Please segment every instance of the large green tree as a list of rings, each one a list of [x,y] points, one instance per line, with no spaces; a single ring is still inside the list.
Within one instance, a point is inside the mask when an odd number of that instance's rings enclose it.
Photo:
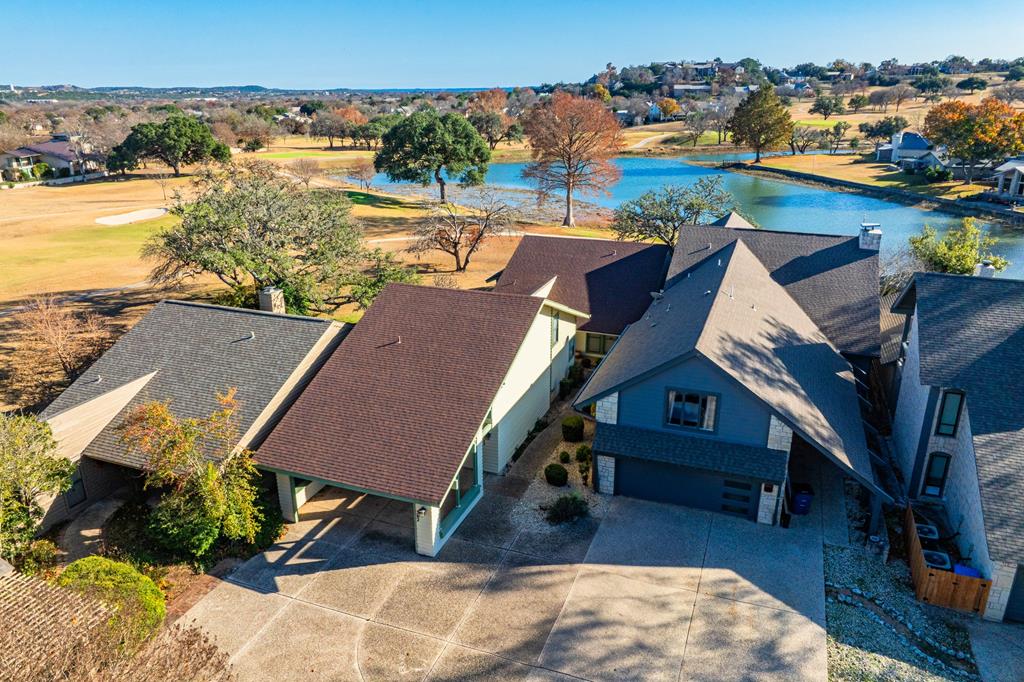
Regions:
[[[394,126],[383,135],[381,147],[375,157],[374,163],[377,170],[386,174],[393,181],[410,181],[428,185],[433,181],[438,183],[441,203],[447,202],[446,177],[470,185],[482,184],[490,161],[490,151],[485,140],[465,117],[454,113],[440,115],[432,108],[414,113]]]
[[[231,154],[229,148],[215,139],[208,126],[193,117],[180,114],[173,114],[160,123],[148,122],[135,125],[125,140],[113,148],[107,160],[108,170],[123,172],[137,168],[140,162],[147,159],[156,159],[171,167],[175,176],[180,175],[181,165],[214,160],[224,162],[230,161]]]
[[[973,217],[965,217],[959,227],[951,230],[940,239],[935,229],[927,225],[923,227],[921,234],[909,238],[909,243],[912,254],[932,271],[968,275],[973,273],[976,266],[984,261],[989,261],[997,271],[1003,271],[1011,264],[1008,260],[993,253],[992,248],[998,243],[998,239],[982,231]]]
[[[846,113],[846,108],[841,95],[827,96],[823,95],[816,98],[814,103],[809,110],[812,113],[821,114],[826,121],[831,115]]]
[[[721,176],[710,176],[701,178],[689,186],[664,185],[661,189],[648,191],[639,197],[621,204],[615,212],[612,226],[619,239],[639,241],[657,240],[674,248],[681,230],[688,226],[706,223],[732,210],[734,206],[734,198],[729,192],[723,189]]]
[[[64,493],[70,486],[75,464],[58,454],[56,442],[48,424],[33,416],[10,413],[0,413],[0,558],[17,561],[32,542],[44,514],[39,498]]]
[[[210,273],[239,293],[242,300],[253,301],[259,289],[269,285],[281,288],[291,313],[330,312],[347,303],[368,304],[367,281],[378,281],[382,272],[403,282],[415,278],[412,272],[403,267],[385,267],[393,257],[367,250],[361,228],[351,216],[351,203],[342,191],[319,189],[305,190],[265,162],[250,162],[221,171],[205,170],[197,176],[194,194],[187,199],[179,195],[170,211],[182,221],[153,236],[144,248],[143,255],[157,262],[151,277],[155,282],[171,282]]]
[[[727,129],[731,135],[734,144],[753,148],[756,154],[755,163],[760,163],[762,152],[782,147],[791,139],[793,122],[790,114],[771,87],[762,87],[749,95],[739,104],[727,125]]]

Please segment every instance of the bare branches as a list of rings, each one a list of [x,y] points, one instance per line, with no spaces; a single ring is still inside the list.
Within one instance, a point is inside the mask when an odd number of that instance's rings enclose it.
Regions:
[[[321,166],[315,159],[309,158],[299,158],[292,162],[289,168],[292,174],[308,189],[312,181],[323,173]]]
[[[455,262],[455,271],[463,272],[478,249],[491,237],[508,234],[515,219],[513,208],[488,193],[483,193],[477,207],[464,209],[449,203],[438,204],[434,209],[430,221],[420,226],[416,232],[416,240],[408,250],[412,253],[421,253],[433,250],[441,251],[452,256]]]
[[[562,225],[575,226],[573,210],[573,193],[597,195],[603,192],[621,177],[621,170],[610,160],[622,147],[621,127],[615,117],[599,101],[577,97],[564,92],[555,92],[544,104],[534,107],[526,118],[524,128],[529,140],[534,161],[523,170],[523,177],[536,180],[541,197],[545,197],[556,191],[564,191],[566,198],[566,214]]]
[[[100,317],[92,313],[76,312],[70,303],[60,301],[51,294],[34,298],[19,318],[19,322],[30,338],[39,344],[50,362],[59,365],[65,380],[70,383],[104,350],[109,340],[109,332],[103,324]]]

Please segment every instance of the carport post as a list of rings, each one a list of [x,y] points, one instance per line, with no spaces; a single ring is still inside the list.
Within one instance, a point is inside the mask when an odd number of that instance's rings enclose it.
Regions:
[[[440,511],[438,507],[414,504],[415,532],[415,546],[416,552],[422,555],[433,557],[438,553],[438,536],[440,516]]]
[[[280,473],[276,473],[276,478],[278,490],[278,496],[281,509],[284,520],[290,523],[295,523],[297,520],[297,503],[295,493],[294,477]]]

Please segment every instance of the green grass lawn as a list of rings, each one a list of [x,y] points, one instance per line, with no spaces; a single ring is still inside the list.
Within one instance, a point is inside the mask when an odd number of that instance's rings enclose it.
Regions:
[[[86,287],[92,279],[107,279],[107,276],[94,277],[98,274],[114,275],[112,280],[118,284],[130,284],[143,278],[142,270],[125,272],[125,262],[132,263],[137,270],[140,263],[140,249],[150,235],[178,221],[175,216],[164,216],[159,218],[121,226],[89,224],[75,229],[9,238],[0,252],[0,272],[4,273],[0,286],[0,298],[10,298],[12,293],[31,289],[35,291],[52,291],[75,290]]]
[[[397,197],[388,196],[352,190],[346,190],[346,194],[354,205],[380,209],[391,209],[398,210],[410,208],[409,203]]]

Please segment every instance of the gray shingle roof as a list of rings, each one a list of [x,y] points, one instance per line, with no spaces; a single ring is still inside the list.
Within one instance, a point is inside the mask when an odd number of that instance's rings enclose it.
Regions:
[[[898,296],[898,292],[885,295],[881,298],[880,317],[881,351],[880,360],[882,364],[892,363],[898,359],[906,316],[901,313],[892,312],[892,307]]]
[[[755,228],[752,224],[740,214],[735,211],[730,211],[713,222],[712,221],[711,226],[737,228]]]
[[[443,499],[543,303],[542,298],[521,295],[392,284],[381,293],[358,324],[335,351],[256,453],[256,463],[274,469],[418,502],[437,504]]]
[[[860,249],[859,238],[753,229],[696,226],[683,229],[668,271],[669,284],[685,272],[725,245],[741,238],[771,274],[772,279],[782,286],[840,351],[848,354],[879,356],[878,291],[878,252]]]
[[[1024,403],[1020,395],[1024,384],[1024,280],[918,273],[912,285],[916,295],[920,340],[921,382],[926,385],[964,389],[973,437],[984,520],[990,554],[993,559],[1016,563],[1024,561]]]
[[[851,368],[805,312],[771,276],[766,268],[746,245],[745,238],[732,241],[677,280],[637,323],[630,326],[584,386],[575,404],[582,406],[692,354],[704,357],[762,401],[808,441],[868,485],[876,489],[860,415],[859,403]]]
[[[665,245],[578,238],[563,238],[527,235],[522,240],[495,284],[494,291],[500,293],[531,294],[553,278],[558,277],[548,297],[553,301],[590,315],[590,319],[580,326],[580,330],[598,333],[620,334],[625,326],[639,318],[651,300],[650,293],[661,288],[670,251]]]
[[[161,301],[78,379],[42,412],[45,420],[156,371],[152,378],[82,452],[86,456],[137,468],[145,463],[138,454],[128,453],[120,443],[116,429],[128,409],[152,401],[169,401],[171,409],[178,417],[205,417],[218,407],[216,394],[235,386],[239,405],[237,425],[241,434],[247,430],[324,335],[337,325],[328,320],[176,301]]]
[[[630,426],[597,423],[593,448],[595,452],[670,463],[717,473],[724,473],[761,480],[780,483],[786,479],[789,452],[680,434],[673,434]]]

